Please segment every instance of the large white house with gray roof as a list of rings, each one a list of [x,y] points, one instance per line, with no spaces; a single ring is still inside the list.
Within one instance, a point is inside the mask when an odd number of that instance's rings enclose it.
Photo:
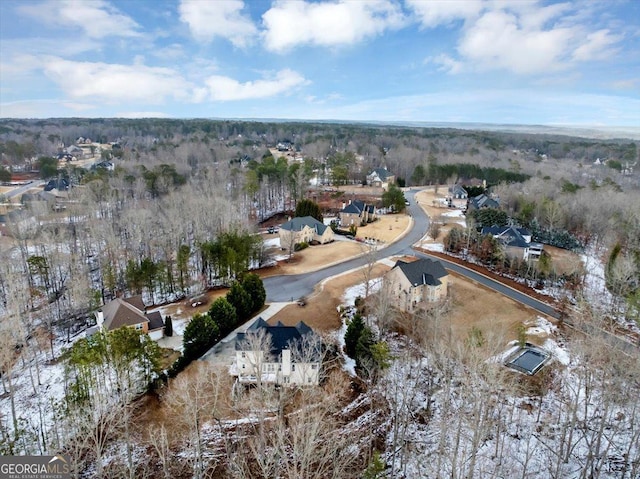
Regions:
[[[287,326],[279,322],[272,326],[265,322],[262,318],[258,318],[244,333],[238,333],[235,342],[236,359],[230,372],[242,383],[272,383],[284,385],[317,385],[319,381],[322,358],[322,345],[319,338],[310,327],[301,321],[295,326]]]

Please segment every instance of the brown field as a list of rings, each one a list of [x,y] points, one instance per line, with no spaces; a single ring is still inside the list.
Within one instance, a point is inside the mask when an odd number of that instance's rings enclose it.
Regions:
[[[584,271],[584,267],[581,259],[579,255],[568,250],[551,246],[545,245],[543,250],[552,257],[552,265],[557,274],[568,274],[575,273],[582,274]]]
[[[475,327],[482,331],[485,335],[499,333],[503,333],[505,341],[517,339],[517,330],[518,324],[534,319],[541,314],[531,309],[477,283],[454,274],[450,273],[450,291],[452,299],[451,325],[454,338],[461,340],[467,339],[470,329]],[[531,339],[541,338],[537,336]]]

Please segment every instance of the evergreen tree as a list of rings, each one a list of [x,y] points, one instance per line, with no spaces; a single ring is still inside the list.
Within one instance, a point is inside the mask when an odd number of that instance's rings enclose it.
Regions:
[[[403,193],[398,187],[394,185],[390,185],[388,190],[383,193],[382,196],[383,205],[386,207],[393,207],[396,212],[402,212],[405,208],[405,198]]]
[[[215,342],[219,337],[219,330],[217,325],[213,320],[209,314],[195,314],[185,329],[183,339],[183,356],[189,360],[196,359],[206,352]]]
[[[224,336],[234,329],[237,323],[237,314],[233,305],[224,297],[216,299],[209,310],[209,315],[217,325],[221,336]]]
[[[319,205],[311,200],[303,199],[297,203],[294,216],[299,217],[311,216],[321,222],[323,221],[323,219]]]
[[[10,182],[12,176],[10,171],[3,167],[0,167],[0,182]]]
[[[165,319],[164,334],[168,337],[172,337],[173,335],[173,329],[172,320],[171,316],[167,316]]]
[[[226,298],[227,300],[235,309],[237,316],[239,322],[243,322],[250,317],[252,310],[252,299],[239,282],[235,282],[227,293]]]
[[[356,358],[356,351],[357,345],[363,330],[364,330],[365,326],[364,322],[360,314],[356,314],[350,322],[347,328],[345,335],[345,351],[348,356],[354,359]]]
[[[243,288],[250,296],[252,303],[251,313],[253,313],[259,310],[264,306],[266,298],[266,292],[261,278],[256,273],[251,273],[243,276],[241,284]]]

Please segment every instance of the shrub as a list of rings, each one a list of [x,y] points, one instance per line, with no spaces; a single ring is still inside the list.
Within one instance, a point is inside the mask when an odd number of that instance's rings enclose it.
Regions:
[[[299,242],[301,243],[296,243],[294,246],[294,251],[300,251],[305,249],[310,245],[306,242]]]

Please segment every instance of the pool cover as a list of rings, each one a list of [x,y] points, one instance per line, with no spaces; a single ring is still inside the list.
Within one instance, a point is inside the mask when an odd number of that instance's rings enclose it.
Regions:
[[[528,347],[521,349],[518,355],[512,360],[507,363],[507,366],[527,374],[530,375],[534,375],[545,363],[549,356],[542,351]]]

